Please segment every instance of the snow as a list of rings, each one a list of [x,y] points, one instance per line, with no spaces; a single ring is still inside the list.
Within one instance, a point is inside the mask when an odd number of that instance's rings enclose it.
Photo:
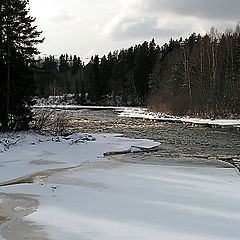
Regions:
[[[240,127],[240,119],[235,120],[233,119],[202,119],[198,118],[182,117],[178,117],[165,114],[157,112],[152,112],[145,108],[125,108],[122,110],[115,110],[119,112],[118,116],[123,117],[128,117],[146,119],[159,121],[178,122],[195,124],[199,124],[215,126],[224,127]]]
[[[105,110],[112,110],[121,111],[125,109],[125,107],[121,107],[107,106],[89,106],[75,105],[67,104],[69,105],[53,104],[46,105],[44,104],[38,104],[33,106],[34,110],[52,109],[67,110],[77,110],[88,109]]]
[[[138,118],[152,120],[160,121],[175,122],[188,123],[202,125],[209,125],[217,127],[234,127],[239,128],[240,126],[240,119],[206,119],[186,117],[179,117],[159,112],[151,112],[148,108],[138,107],[125,107],[103,106],[87,106],[75,105],[67,104],[69,105],[53,104],[47,104],[49,105],[41,104],[37,104],[34,106],[34,110],[52,109],[65,110],[80,110],[84,109],[107,110],[113,110],[117,112],[119,117],[125,117]]]
[[[170,166],[161,166],[129,164],[107,160],[103,157],[103,153],[108,152],[131,150],[131,152],[140,151],[144,146],[149,148],[160,144],[153,141],[141,139],[137,140],[124,138],[113,134],[96,134],[92,136],[77,134],[72,135],[67,138],[62,137],[42,136],[35,133],[20,133],[16,136],[12,135],[10,139],[16,139],[18,135],[20,140],[15,144],[4,150],[0,155],[0,182],[5,182],[20,177],[45,170],[78,166],[83,163],[82,168],[75,171],[69,171],[57,172],[34,184],[28,183],[1,187],[1,193],[13,194],[18,193],[36,195],[40,203],[39,210],[27,216],[23,220],[34,222],[43,227],[54,240],[77,240],[81,239],[88,240],[131,240],[135,239],[142,240],[177,240],[181,239],[188,240],[234,240],[239,239],[240,209],[239,203],[240,199],[240,178],[235,168],[229,168]],[[30,163],[34,160],[60,162],[55,164],[35,165]],[[24,206],[19,205],[15,207],[15,211],[24,211]],[[6,140],[7,136],[0,137]],[[4,225],[0,229],[0,235]]]
[[[55,136],[43,136],[33,133],[20,133],[15,136],[2,136],[0,145],[2,150],[0,157],[0,164],[4,166],[0,170],[1,171],[0,178],[0,182],[8,181],[40,171],[59,168],[77,166],[86,161],[93,162],[98,160],[95,158],[103,158],[103,153],[110,151],[122,151],[131,147],[131,145],[136,145],[140,147],[148,147],[160,145],[151,140],[132,140],[120,137],[122,135],[113,135],[109,134],[107,138],[104,134],[96,134],[93,136],[85,134],[74,134],[69,137]],[[30,163],[33,161],[46,161],[59,162],[62,164],[44,165],[34,165]],[[4,143],[11,141],[15,143],[17,138],[17,144],[9,145],[7,149],[4,148]]]
[[[132,146],[129,150],[131,153],[138,152],[142,151],[141,150],[140,148]]]

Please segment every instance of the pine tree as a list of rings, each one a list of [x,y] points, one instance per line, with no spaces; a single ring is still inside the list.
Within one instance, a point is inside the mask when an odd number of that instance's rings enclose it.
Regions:
[[[148,90],[148,81],[152,68],[151,63],[152,63],[148,42],[145,41],[142,45],[135,47],[136,52],[135,65],[135,69],[134,80],[137,91],[141,101],[140,104],[145,104],[146,100],[147,100]]]
[[[33,25],[35,18],[29,16],[29,11],[28,6],[29,0],[0,0],[0,69],[1,73],[0,92],[1,93],[0,124],[2,129],[7,130],[10,128],[15,129],[21,129],[26,128],[28,123],[31,119],[31,114],[30,107],[32,103],[31,98],[31,83],[33,79],[33,73],[29,67],[33,61],[33,55],[39,53],[35,45],[43,41],[43,39],[39,39],[41,32],[37,31],[37,27]]]

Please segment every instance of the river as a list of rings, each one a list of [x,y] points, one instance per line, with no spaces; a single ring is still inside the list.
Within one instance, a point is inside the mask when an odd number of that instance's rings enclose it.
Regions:
[[[127,154],[121,157],[122,160],[141,163],[160,164],[193,164],[220,164],[218,160],[226,161],[239,167],[240,143],[240,132],[236,129],[198,127],[189,125],[185,125],[181,123],[172,123],[152,121],[148,120],[122,117],[119,117],[117,112],[110,110],[97,110],[84,109],[80,110],[76,110],[58,111],[58,117],[61,116],[65,119],[68,127],[74,132],[93,133],[116,133],[123,134],[124,137],[139,139],[151,139],[162,143],[158,150],[158,151],[147,153],[131,154]]]
[[[196,127],[179,123],[165,123],[154,121],[122,117],[112,110],[82,110],[53,111],[47,122],[46,129],[53,131],[56,126],[68,128],[73,132],[90,133],[98,133],[94,141],[73,141],[77,134],[67,137],[26,133],[26,140],[29,144],[2,153],[2,160],[1,175],[2,179],[0,198],[0,233],[5,239],[22,240],[34,239],[41,240],[111,239],[145,239],[196,239],[207,240],[212,239],[233,240],[238,239],[239,219],[239,176],[231,164],[239,163],[239,131],[235,129],[207,128]],[[103,153],[128,149],[131,145],[138,146],[141,141],[132,139],[151,139],[162,144],[152,145],[154,141],[148,141],[151,146],[159,146],[150,151],[122,154],[109,154],[108,158],[116,161],[109,161],[103,158]],[[108,133],[116,133],[128,138],[118,138]],[[12,181],[5,183],[4,172]],[[27,177],[14,179],[16,174]]]

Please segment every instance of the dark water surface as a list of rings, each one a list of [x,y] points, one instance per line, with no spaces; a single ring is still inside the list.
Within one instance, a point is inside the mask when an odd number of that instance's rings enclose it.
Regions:
[[[137,119],[132,118],[118,117],[116,112],[109,110],[82,110],[74,111],[65,111],[65,117],[69,119],[68,124],[73,131],[91,133],[120,133],[127,137],[132,138],[151,139],[160,142],[161,144],[157,152],[134,154],[126,155],[125,158],[140,158],[149,162],[157,161],[170,161],[175,159],[188,162],[207,162],[208,160],[210,165],[212,160],[219,159],[238,164],[240,152],[240,131],[236,129],[206,128],[186,125],[179,123],[165,123],[147,120]]]

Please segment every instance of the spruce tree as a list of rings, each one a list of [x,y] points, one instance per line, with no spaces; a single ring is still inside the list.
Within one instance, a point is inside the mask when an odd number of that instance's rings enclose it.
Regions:
[[[34,24],[35,18],[29,15],[29,10],[28,6],[29,0],[0,0],[0,70],[1,74],[0,85],[0,100],[1,104],[0,111],[0,128],[4,130],[13,129],[25,129],[31,119],[31,111],[30,107],[32,104],[31,97],[32,91],[31,87],[33,80],[33,71],[30,70],[30,66],[33,61],[33,55],[39,53],[35,45],[43,41],[43,39],[39,39],[41,32],[37,31],[37,28]]]

